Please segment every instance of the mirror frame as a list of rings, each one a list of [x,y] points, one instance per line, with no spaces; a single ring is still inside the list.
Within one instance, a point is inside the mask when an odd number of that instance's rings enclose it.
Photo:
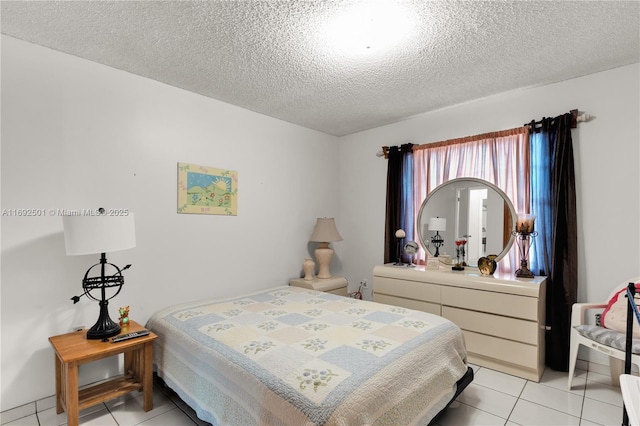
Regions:
[[[416,218],[416,226],[418,229],[418,236],[423,249],[432,256],[434,254],[430,249],[430,240],[427,235],[426,241],[421,226],[423,213],[430,199],[441,189],[465,181],[479,185],[483,185],[497,192],[503,199],[511,213],[512,227],[515,227],[517,220],[517,215],[514,207],[511,201],[504,191],[495,185],[482,179],[469,177],[451,179],[438,186],[431,191],[423,202]],[[495,261],[498,261],[506,255],[512,247],[516,236],[511,232],[508,241],[501,252],[497,254]],[[469,265],[467,266],[477,268],[477,265]]]

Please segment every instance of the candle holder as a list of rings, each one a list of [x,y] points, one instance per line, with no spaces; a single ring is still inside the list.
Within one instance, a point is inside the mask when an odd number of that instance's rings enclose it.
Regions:
[[[519,215],[518,218],[515,231],[513,231],[513,235],[516,237],[515,242],[518,247],[520,258],[520,268],[515,272],[516,277],[523,278],[532,278],[536,275],[528,269],[528,263],[529,253],[533,240],[532,238],[537,236],[538,234],[534,229],[535,215],[525,214],[527,215]]]

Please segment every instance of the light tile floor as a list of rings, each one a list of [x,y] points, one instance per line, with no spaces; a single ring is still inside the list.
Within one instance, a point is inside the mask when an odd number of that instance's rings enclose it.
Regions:
[[[609,376],[603,372],[577,370],[571,391],[566,390],[567,374],[547,369],[539,384],[481,367],[474,366],[475,379],[453,404],[432,422],[433,426],[494,425],[512,426],[519,425],[549,426],[554,425],[620,425],[622,421],[622,398],[620,389],[611,386]],[[121,398],[81,411],[80,424],[103,426],[111,425],[130,426],[138,425],[205,426],[209,424],[199,420],[193,411],[172,392],[157,382],[154,394],[154,410],[143,412],[141,394]],[[37,413],[5,424],[10,425],[66,425],[66,414],[57,415],[50,400],[47,404],[39,404]]]

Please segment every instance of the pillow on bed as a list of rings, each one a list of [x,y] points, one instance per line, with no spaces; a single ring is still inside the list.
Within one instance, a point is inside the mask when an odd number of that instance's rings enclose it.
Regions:
[[[626,333],[627,309],[627,300],[626,293],[627,285],[623,289],[617,290],[614,292],[602,314],[601,320],[603,327],[621,332]],[[633,325],[633,337],[640,340],[640,327],[634,316]],[[636,292],[635,299],[637,305],[640,305],[640,283],[635,283]]]

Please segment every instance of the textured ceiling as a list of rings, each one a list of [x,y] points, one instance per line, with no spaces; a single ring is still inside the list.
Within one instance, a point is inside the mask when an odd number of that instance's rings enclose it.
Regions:
[[[327,24],[355,6],[375,7],[380,1],[12,1],[1,0],[1,33],[114,67],[309,128],[336,135],[343,135],[395,122],[417,114],[506,91],[560,81],[640,61],[640,1],[436,1],[416,0],[396,1],[409,20],[383,39],[397,43],[386,46],[376,40],[351,52],[343,49],[354,35],[342,36],[343,42],[333,46]],[[376,17],[375,23],[381,34],[388,24]]]

